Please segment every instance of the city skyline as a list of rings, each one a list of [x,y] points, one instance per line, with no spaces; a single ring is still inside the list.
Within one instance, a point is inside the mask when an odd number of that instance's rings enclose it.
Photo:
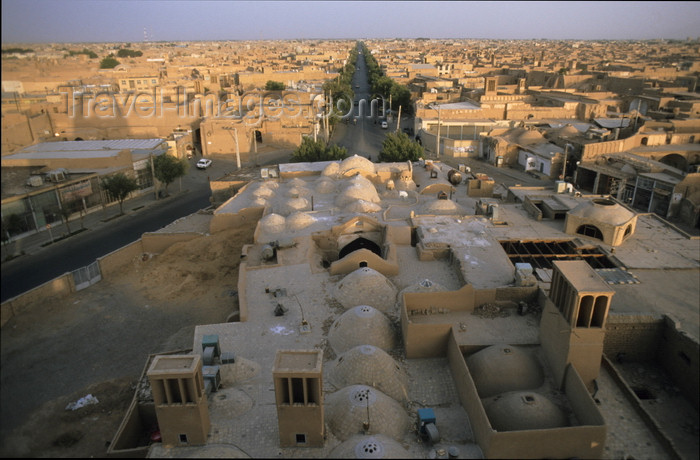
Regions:
[[[34,0],[2,0],[2,43],[46,43],[259,40],[392,38],[471,39],[525,40],[529,39],[572,40],[604,40],[697,39],[700,28],[700,2],[387,2],[348,2],[294,1],[290,2],[204,1],[163,1],[141,2],[132,1]]]

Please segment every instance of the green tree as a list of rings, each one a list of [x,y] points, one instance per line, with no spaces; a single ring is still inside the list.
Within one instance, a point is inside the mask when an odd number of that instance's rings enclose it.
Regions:
[[[322,141],[315,141],[311,138],[304,138],[301,144],[291,155],[290,162],[305,162],[328,161],[340,160],[345,159],[348,155],[346,148],[334,144],[329,146]]]
[[[423,149],[421,145],[414,141],[406,133],[389,133],[382,144],[382,148],[379,154],[379,162],[393,162],[416,161],[423,156]]]
[[[101,61],[100,65],[100,69],[112,69],[120,64],[120,62],[112,55],[114,54],[110,54]]]
[[[137,189],[138,185],[135,179],[127,176],[123,173],[117,173],[102,180],[102,187],[113,197],[118,200],[120,207],[120,215],[124,214],[123,211],[123,203],[130,193]]]
[[[179,159],[171,155],[163,154],[154,158],[154,176],[160,181],[165,184],[165,194],[168,194],[167,189],[169,184],[173,182],[176,179],[185,175],[188,169],[188,163],[183,159]]]
[[[286,89],[286,87],[284,83],[270,80],[266,82],[265,89],[267,91],[282,91]]]
[[[117,51],[117,57],[122,57],[120,58],[129,57],[138,57],[142,56],[143,53],[141,51],[137,51],[125,48],[122,49],[119,49],[118,53]]]

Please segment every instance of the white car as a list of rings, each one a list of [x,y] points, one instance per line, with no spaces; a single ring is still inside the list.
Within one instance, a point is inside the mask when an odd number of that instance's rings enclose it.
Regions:
[[[388,129],[388,123],[386,121],[382,121],[381,126],[382,129]]]
[[[197,162],[196,167],[199,169],[205,169],[212,165],[212,160],[208,159],[201,159]]]

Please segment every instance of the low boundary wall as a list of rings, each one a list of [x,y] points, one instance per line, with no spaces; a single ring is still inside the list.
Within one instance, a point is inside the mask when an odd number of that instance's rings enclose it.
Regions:
[[[11,318],[21,313],[30,304],[39,300],[62,298],[76,292],[72,272],[68,272],[13,298],[7,300],[0,305],[0,327],[4,326]]]

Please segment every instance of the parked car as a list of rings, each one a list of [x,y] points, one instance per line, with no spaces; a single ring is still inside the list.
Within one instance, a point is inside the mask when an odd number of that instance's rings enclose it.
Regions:
[[[388,123],[386,121],[382,121],[381,126],[382,129],[388,129]]]
[[[196,165],[198,169],[205,169],[212,165],[212,160],[208,159],[200,159],[197,163]]]

